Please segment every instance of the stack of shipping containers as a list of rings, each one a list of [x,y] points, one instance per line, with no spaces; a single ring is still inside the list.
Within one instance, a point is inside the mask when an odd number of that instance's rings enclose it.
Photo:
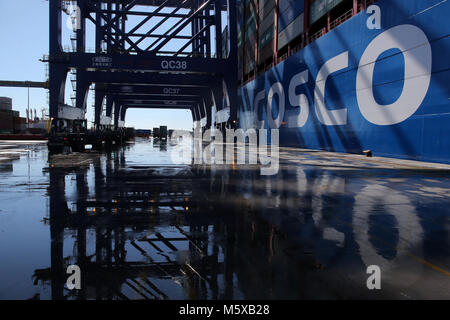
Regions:
[[[243,6],[244,0],[238,0],[237,3],[237,7],[238,11],[237,13],[238,33],[237,37],[238,47],[238,71],[239,79],[240,81],[243,75],[243,40],[244,32],[243,28],[244,24],[244,17]]]
[[[246,76],[255,74],[259,65],[258,72],[266,65],[273,63],[274,51],[274,37],[276,25],[275,20],[277,10],[278,12],[278,44],[276,49],[279,50],[286,46],[289,42],[298,37],[303,33],[304,27],[303,22],[304,0],[243,0],[238,3],[238,52],[239,74],[240,80]],[[278,11],[276,7],[278,1]]]
[[[259,14],[258,43],[258,64],[263,64],[269,59],[273,58],[274,31],[275,23],[274,25],[275,9],[275,0],[259,0]]]
[[[0,97],[0,133],[13,133],[14,128],[14,124],[13,120],[15,115],[13,110],[12,109],[12,99],[7,97]]]
[[[12,99],[8,97],[0,97],[0,134],[6,134],[21,133],[26,130],[26,118],[19,117],[19,112],[12,109]]]
[[[344,1],[345,0],[317,0],[313,2],[312,2],[310,6],[310,19],[309,19],[311,24],[314,23],[324,16],[334,8],[338,5]]]
[[[376,2],[375,0],[239,0],[238,5],[238,48],[239,82],[243,83],[264,71],[275,62],[280,61],[286,54],[290,54],[307,44],[312,33],[322,30],[329,31],[331,21],[340,19],[344,13],[352,12],[351,16],[358,12],[354,8],[366,7],[370,4]]]
[[[243,47],[244,59],[243,58],[244,67],[243,65],[244,74],[249,74],[253,72],[256,64],[255,57],[257,39],[257,35],[258,35],[256,31],[257,27],[257,2],[254,0],[244,0],[244,30],[245,30]]]
[[[304,30],[304,1],[292,0],[279,0],[278,29],[278,50],[280,50],[288,45],[292,41],[298,37],[301,36]]]

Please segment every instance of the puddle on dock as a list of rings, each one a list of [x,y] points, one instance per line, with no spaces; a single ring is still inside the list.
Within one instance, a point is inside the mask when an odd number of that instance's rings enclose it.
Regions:
[[[9,142],[1,148],[6,157],[0,163],[0,299],[327,299],[367,299],[450,298],[450,188],[449,171],[435,170],[400,169],[364,160],[323,157],[320,152],[281,150],[279,174],[261,177],[259,169],[249,166],[238,167],[174,164],[171,159],[172,145],[142,139],[132,144],[106,152],[92,152],[49,158],[45,144],[34,143],[17,145]],[[65,287],[67,266],[77,264],[82,272],[81,290],[69,290]],[[381,290],[367,290],[367,270],[371,264],[381,267]]]

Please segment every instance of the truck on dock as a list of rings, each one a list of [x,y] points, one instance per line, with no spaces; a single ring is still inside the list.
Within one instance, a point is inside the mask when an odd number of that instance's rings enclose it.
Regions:
[[[88,131],[87,128],[87,121],[84,119],[75,119],[71,120],[67,119],[52,119],[50,126],[50,130],[48,140],[48,147],[49,151],[57,153],[62,152],[66,148],[71,148],[69,149],[76,152],[80,152],[84,151],[87,140]]]

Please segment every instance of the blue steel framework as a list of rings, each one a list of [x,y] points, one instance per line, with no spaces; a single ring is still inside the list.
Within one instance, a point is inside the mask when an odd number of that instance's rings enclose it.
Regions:
[[[54,119],[58,119],[58,107],[64,104],[66,78],[70,69],[76,69],[76,87],[75,108],[85,111],[87,107],[87,97],[90,86],[95,84],[95,127],[99,128],[105,100],[106,108],[105,116],[111,118],[114,113],[114,125],[117,129],[120,120],[124,121],[127,108],[150,108],[191,109],[194,122],[206,118],[206,127],[213,126],[212,111],[212,103],[217,100],[216,110],[230,107],[230,118],[221,126],[232,125],[237,121],[237,48],[236,0],[73,0],[67,1],[49,0],[50,33],[49,68],[49,102],[50,116]],[[77,7],[76,52],[64,52],[62,45],[62,10],[69,4]],[[222,11],[227,11],[228,40],[232,44],[227,56],[222,56]],[[95,26],[95,53],[86,52],[86,21],[91,21]],[[127,16],[135,16],[142,20],[131,28],[127,27]],[[165,23],[169,26],[163,34],[157,34],[158,29]],[[182,33],[191,26],[191,33],[188,37]],[[215,44],[215,54],[212,55],[211,44]],[[153,40],[149,47],[144,40]],[[224,100],[229,101],[229,105],[222,105]],[[172,51],[167,50],[168,45]]]

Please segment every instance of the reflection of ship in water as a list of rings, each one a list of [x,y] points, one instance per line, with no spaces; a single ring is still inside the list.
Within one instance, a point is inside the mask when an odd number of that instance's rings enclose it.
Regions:
[[[125,153],[121,149],[97,159],[93,167],[78,169],[49,167],[50,187],[51,268],[36,270],[34,276],[36,284],[40,281],[51,284],[53,298],[104,299],[222,299],[245,298],[249,299],[306,298],[402,298],[402,293],[417,294],[423,286],[441,282],[441,274],[436,273],[418,260],[422,257],[433,260],[433,255],[423,253],[424,241],[433,242],[436,238],[428,239],[423,226],[434,224],[429,220],[425,225],[420,219],[414,203],[404,193],[366,181],[373,173],[366,170],[351,172],[330,173],[316,168],[286,167],[275,177],[261,177],[257,168],[230,170],[224,167],[180,166],[144,166],[125,163]],[[367,291],[367,265],[378,264],[383,268],[383,291]],[[82,270],[82,290],[70,291],[65,288],[66,267],[76,263]],[[441,250],[448,248],[448,241],[438,238]]]

